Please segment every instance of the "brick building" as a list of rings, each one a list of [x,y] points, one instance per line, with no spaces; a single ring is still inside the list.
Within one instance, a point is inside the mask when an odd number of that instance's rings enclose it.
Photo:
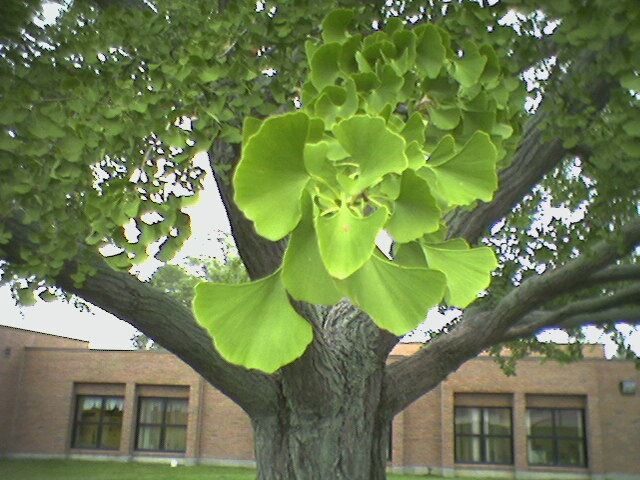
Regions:
[[[590,348],[583,361],[565,365],[528,358],[518,363],[517,376],[506,377],[492,359],[481,356],[466,363],[438,387],[416,401],[393,420],[389,468],[406,472],[442,474],[448,476],[471,474],[510,478],[557,478],[640,479],[640,373],[631,362],[604,359],[602,346]],[[253,453],[251,425],[246,415],[230,400],[203,381],[191,368],[171,354],[145,351],[102,351],[89,349],[88,342],[8,327],[0,326],[0,457],[112,458],[129,460],[176,459],[189,463],[252,465]],[[396,358],[414,353],[419,345],[402,343],[392,353]]]

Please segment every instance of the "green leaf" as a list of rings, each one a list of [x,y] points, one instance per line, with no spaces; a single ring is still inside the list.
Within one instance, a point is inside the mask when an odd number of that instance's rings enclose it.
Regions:
[[[408,160],[404,152],[406,144],[403,138],[389,129],[382,118],[365,115],[356,115],[337,124],[333,129],[334,134],[341,145],[352,157],[348,160],[358,166],[358,176],[354,182],[354,189],[358,191],[377,183],[385,174],[393,172],[400,173],[408,167]]]
[[[417,239],[426,233],[432,232],[438,229],[441,214],[426,182],[412,171],[408,170],[403,173],[400,194],[395,203],[395,209],[386,227],[397,242],[404,243]]]
[[[338,197],[339,185],[336,179],[337,170],[334,164],[328,160],[329,143],[325,141],[322,142],[306,144],[304,150],[304,162],[306,170],[313,179],[324,184],[333,190],[335,195]]]
[[[480,54],[477,47],[472,44],[468,44],[465,50],[463,57],[454,61],[455,66],[453,76],[460,84],[462,87],[467,88],[472,86],[478,82],[484,70],[487,61],[487,57]]]
[[[339,282],[339,286],[357,306],[369,314],[378,326],[389,331],[398,336],[403,335],[414,329],[424,321],[429,310],[440,302],[443,296],[445,288],[445,276],[437,271],[421,268],[405,267],[388,261],[374,255],[362,268],[349,277]]]
[[[31,288],[21,288],[17,290],[17,295],[19,304],[23,306],[33,306],[36,302],[36,298],[34,292]]]
[[[382,68],[379,74],[380,86],[371,92],[367,100],[367,113],[379,114],[386,107],[391,105],[395,106],[398,100],[398,93],[400,92],[404,82],[403,77],[397,74],[395,70],[390,65],[385,64]]]
[[[336,42],[323,44],[315,51],[310,61],[310,72],[309,79],[315,88],[320,91],[326,86],[334,84],[335,80],[341,76],[341,73],[338,64],[338,60],[342,46]]]
[[[58,296],[54,293],[49,292],[48,290],[44,290],[38,294],[41,300],[48,303],[51,302],[58,300]]]
[[[423,248],[430,268],[443,272],[447,280],[447,291],[445,299],[449,305],[461,308],[465,308],[476,299],[478,294],[489,286],[491,279],[491,273],[498,265],[496,258],[492,250],[488,247],[470,248],[463,239],[457,239],[437,244],[429,244],[423,243]]]
[[[241,284],[221,284],[204,282],[196,285],[193,309],[197,321],[210,332],[217,350],[228,362],[270,373],[299,358],[312,340],[312,328],[306,320],[296,313],[290,304],[278,270],[273,274],[257,281]]]
[[[408,159],[408,167],[411,169],[417,170],[425,165],[426,159],[426,154],[420,143],[416,141],[412,141],[412,142],[408,144],[406,150],[405,148],[405,153]]]
[[[425,141],[425,122],[422,116],[419,112],[415,112],[410,116],[401,132],[400,133],[408,144],[414,141],[418,142],[421,146]]]
[[[313,211],[311,200],[306,194],[303,199],[303,215],[301,221],[291,235],[283,261],[282,280],[287,290],[295,299],[315,304],[322,304],[331,305],[336,303],[342,298],[342,294],[337,290],[333,280],[324,266],[320,253],[312,219]]]
[[[122,271],[128,271],[132,266],[131,260],[128,256],[126,252],[121,252],[121,253],[111,256],[105,258],[106,263],[114,269]]]
[[[0,131],[0,151],[15,152],[22,144],[22,142],[13,137],[12,137],[4,132]]]
[[[428,161],[426,168],[433,170],[436,182],[429,185],[435,189],[437,194],[448,201],[449,205],[466,205],[478,199],[488,202],[493,198],[493,194],[497,188],[497,179],[496,168],[497,152],[487,133],[477,131],[458,153],[445,162],[432,167]],[[429,183],[432,178],[428,175],[421,175]]]
[[[258,131],[260,127],[263,123],[263,119],[254,118],[256,117],[246,116],[243,122],[242,135],[242,142],[244,146],[252,136]]]
[[[324,42],[342,42],[348,38],[347,32],[354,16],[354,11],[349,9],[336,9],[329,13],[322,22],[322,35]]]
[[[622,125],[624,131],[627,135],[636,137],[640,137],[640,120],[634,120],[626,122]]]
[[[176,148],[185,148],[186,144],[185,132],[181,129],[176,127],[170,127],[162,136],[165,143],[170,146]]]
[[[430,154],[428,159],[429,165],[434,166],[440,165],[445,162],[451,159],[455,154],[455,142],[454,138],[450,135],[445,135],[439,142],[434,150]]]
[[[274,241],[284,237],[296,226],[301,216],[300,199],[309,177],[304,165],[303,153],[309,127],[309,118],[305,113],[295,112],[267,119],[260,128],[249,140],[245,146],[234,177],[235,201],[246,217],[253,221],[257,232],[264,237]]]
[[[37,115],[27,128],[34,137],[41,139],[51,139],[62,138],[66,135],[63,129],[61,128],[55,123],[42,115]]]
[[[343,119],[351,116],[355,114],[358,108],[358,100],[355,83],[351,78],[345,84],[345,88],[334,86],[327,86],[314,103],[315,114],[323,119],[328,128],[334,125],[337,119]]]
[[[339,279],[346,278],[364,265],[373,253],[376,239],[387,219],[386,209],[381,208],[368,217],[360,217],[353,214],[347,205],[343,205],[334,215],[315,216],[315,226],[317,234],[320,253],[325,266],[330,275]]]
[[[640,76],[637,76],[631,73],[625,75],[620,78],[620,83],[623,88],[637,92],[640,92]]]
[[[393,257],[394,262],[406,267],[414,267],[427,268],[426,258],[420,241],[414,241],[412,242],[402,244],[398,243],[394,244]]]
[[[213,82],[217,80],[223,76],[226,72],[225,67],[220,65],[214,65],[202,69],[199,71],[198,76],[199,80],[205,83]]]
[[[461,112],[459,108],[455,106],[435,108],[429,109],[429,116],[432,123],[438,128],[442,130],[451,130],[457,127],[460,121]]]
[[[71,162],[75,162],[79,160],[83,150],[84,144],[81,139],[75,136],[67,135],[58,145],[61,153],[67,160]]]
[[[439,32],[437,27],[428,23],[427,25],[421,26],[417,32],[419,37],[416,46],[417,55],[416,58],[416,63],[419,69],[432,79],[436,78],[439,74],[445,60],[446,54],[446,50],[444,46]]]

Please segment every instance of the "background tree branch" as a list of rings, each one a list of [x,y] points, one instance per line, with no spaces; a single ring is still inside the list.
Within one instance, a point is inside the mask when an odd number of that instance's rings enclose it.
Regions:
[[[127,272],[120,272],[109,267],[98,253],[88,253],[96,273],[86,279],[82,285],[77,285],[71,277],[78,265],[69,261],[52,281],[66,292],[73,294],[110,313],[141,331],[154,340],[161,342],[162,346],[182,359],[209,382],[241,406],[248,414],[256,416],[269,414],[275,409],[278,396],[275,381],[267,375],[239,367],[226,362],[217,352],[207,331],[196,322],[190,310],[160,290],[140,281]],[[8,262],[20,262],[20,246],[29,243],[29,230],[18,222],[5,222],[12,234],[12,240],[4,248]]]
[[[545,123],[549,120],[545,105],[553,104],[554,100],[553,95],[548,95],[537,111],[525,125],[521,142],[509,167],[499,173],[499,189],[491,202],[481,203],[472,211],[457,210],[449,221],[449,238],[462,237],[472,244],[477,242],[485,233],[488,228],[511,211],[534,186],[548,173],[558,166],[567,155],[576,151],[564,149],[562,138],[552,138],[543,130]],[[591,97],[594,109],[591,113],[594,117],[607,103],[613,86],[610,81],[601,81],[593,86],[592,90],[586,94]],[[577,72],[589,66],[588,58],[573,68]],[[584,109],[584,104],[573,108],[577,111]],[[571,81],[570,75],[566,80]]]
[[[577,279],[590,276],[631,252],[640,241],[640,218],[622,227],[620,233],[598,243],[587,252],[552,271],[527,280],[507,294],[493,309],[483,311],[481,306],[468,309],[450,333],[436,337],[417,353],[390,365],[386,370],[383,406],[391,412],[396,414],[430,389],[436,386],[463,363],[490,346],[512,338],[514,334],[507,336],[509,329],[545,303],[572,289],[573,284]],[[586,311],[613,308],[618,300],[623,306],[640,297],[640,290],[636,284],[620,291],[619,295],[577,302],[576,306],[568,305],[562,313],[569,315],[582,315]],[[521,330],[522,336],[532,335],[545,325],[536,324]],[[562,323],[560,314],[548,323]]]

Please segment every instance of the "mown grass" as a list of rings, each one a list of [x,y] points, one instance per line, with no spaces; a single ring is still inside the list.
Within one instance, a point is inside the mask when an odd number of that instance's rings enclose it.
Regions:
[[[244,468],[219,467],[209,466],[181,466],[173,468],[166,464],[160,464],[109,462],[94,462],[75,460],[0,460],[0,479],[5,480],[215,480],[254,480],[256,476],[255,470]],[[389,480],[415,480],[421,478],[427,478],[431,480],[442,480],[437,477],[426,477],[389,474]]]

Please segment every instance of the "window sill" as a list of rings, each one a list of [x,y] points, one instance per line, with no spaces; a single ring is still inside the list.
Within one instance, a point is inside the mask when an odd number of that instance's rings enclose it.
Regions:
[[[76,453],[83,454],[83,453],[90,454],[115,455],[124,453],[119,449],[94,448],[75,447],[71,447],[69,452],[76,454]]]
[[[568,466],[539,465],[527,465],[527,470],[541,472],[556,472],[579,473],[589,473],[590,469],[588,467]]]
[[[159,457],[178,458],[182,458],[186,457],[186,452],[174,452],[162,450],[136,450],[132,453],[134,457]]]
[[[515,464],[481,463],[454,463],[454,468],[479,468],[507,470],[515,470]]]

